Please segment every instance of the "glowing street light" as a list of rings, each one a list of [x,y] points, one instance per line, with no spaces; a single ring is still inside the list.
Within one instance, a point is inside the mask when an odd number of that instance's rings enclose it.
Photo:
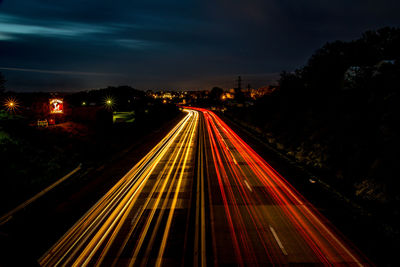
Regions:
[[[11,97],[7,98],[4,102],[4,107],[5,107],[7,111],[12,112],[16,111],[19,107],[19,104],[17,100],[13,97]]]
[[[113,97],[109,96],[106,96],[104,99],[104,104],[107,109],[113,109],[115,105],[115,101]]]

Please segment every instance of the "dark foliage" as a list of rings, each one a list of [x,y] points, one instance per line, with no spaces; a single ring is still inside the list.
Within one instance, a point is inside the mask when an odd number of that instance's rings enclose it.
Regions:
[[[6,81],[4,77],[0,71],[0,94],[4,92],[5,90],[5,85]]]
[[[281,72],[280,89],[258,101],[255,106],[237,113],[246,121],[256,125],[271,136],[270,141],[297,160],[318,169],[333,173],[336,180],[331,182],[339,184],[352,195],[356,195],[361,199],[367,199],[382,203],[391,203],[399,201],[399,194],[397,189],[400,184],[397,176],[399,172],[398,155],[400,149],[398,128],[400,115],[400,50],[400,29],[387,27],[379,30],[365,32],[360,39],[350,42],[339,41],[328,43],[314,53],[305,66],[293,72]]]
[[[213,87],[210,93],[210,97],[209,101],[213,103],[214,104],[220,104],[221,102],[221,97],[223,93],[223,89],[218,87]]]

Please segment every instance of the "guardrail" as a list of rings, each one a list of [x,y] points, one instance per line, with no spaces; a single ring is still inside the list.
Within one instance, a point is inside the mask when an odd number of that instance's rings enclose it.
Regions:
[[[82,168],[82,163],[80,163],[76,168],[67,174],[57,181],[41,191],[37,194],[31,198],[27,200],[2,216],[1,218],[0,216],[0,226],[11,220],[13,215],[30,204],[38,199],[58,185],[70,177]]]

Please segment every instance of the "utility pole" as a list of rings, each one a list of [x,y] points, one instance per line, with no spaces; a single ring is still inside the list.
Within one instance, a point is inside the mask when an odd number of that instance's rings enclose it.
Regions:
[[[237,92],[241,92],[241,80],[242,82],[241,76],[238,76],[237,83],[237,89],[236,87],[237,91],[236,89]]]
[[[242,81],[241,76],[238,76],[237,83],[237,88],[235,88],[235,100],[239,102],[243,102],[243,94],[241,88],[241,83]]]

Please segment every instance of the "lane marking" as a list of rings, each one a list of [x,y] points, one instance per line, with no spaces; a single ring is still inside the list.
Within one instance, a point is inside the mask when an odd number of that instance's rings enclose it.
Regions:
[[[244,180],[245,183],[248,189],[252,192],[253,192],[253,191],[248,182],[246,181],[248,180]]]
[[[285,249],[280,240],[273,227],[271,225],[269,226],[272,233],[280,248],[282,250],[283,254],[287,256],[288,254]]]
[[[137,223],[135,223],[137,218],[140,216],[138,215],[142,213],[139,211],[141,211],[143,206],[141,205],[138,209],[138,210],[135,214],[132,220],[131,221],[131,226],[135,225]]]
[[[231,154],[232,158],[236,166],[237,164],[238,166],[238,164],[235,158],[234,159],[232,152]]]

